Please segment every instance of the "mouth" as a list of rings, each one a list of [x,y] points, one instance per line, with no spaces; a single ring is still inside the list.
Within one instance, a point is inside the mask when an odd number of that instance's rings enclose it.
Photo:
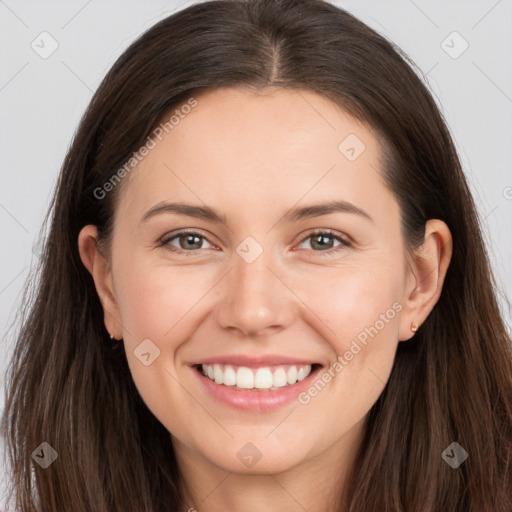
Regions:
[[[302,365],[271,365],[259,367],[238,366],[226,364],[203,364],[194,365],[196,370],[203,376],[214,382],[218,385],[242,391],[252,390],[261,392],[266,391],[276,391],[283,388],[294,386],[297,382],[301,382],[322,366],[316,363]]]
[[[208,363],[200,363],[191,365],[191,369],[198,379],[205,393],[218,404],[243,411],[258,413],[265,413],[277,410],[297,400],[300,394],[310,387],[324,366],[317,363],[309,363],[302,361],[297,364],[268,364],[264,365],[254,364],[244,366],[212,361]]]

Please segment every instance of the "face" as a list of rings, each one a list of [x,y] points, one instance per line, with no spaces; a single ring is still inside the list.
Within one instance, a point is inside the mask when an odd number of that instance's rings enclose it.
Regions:
[[[327,99],[312,92],[270,89],[253,92],[232,88],[207,91],[196,97],[197,104],[149,153],[125,180],[116,212],[111,252],[111,268],[105,281],[114,299],[105,316],[108,330],[123,340],[133,379],[145,403],[172,435],[181,452],[234,473],[283,472],[336,450],[340,440],[354,438],[388,380],[399,340],[407,338],[402,304],[408,297],[411,283],[404,252],[398,203],[383,182],[380,147],[376,134]]]

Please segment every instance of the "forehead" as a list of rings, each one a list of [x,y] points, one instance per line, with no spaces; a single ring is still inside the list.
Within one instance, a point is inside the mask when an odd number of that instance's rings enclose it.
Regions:
[[[368,203],[368,196],[386,193],[386,188],[381,176],[380,149],[379,141],[372,129],[349,116],[341,107],[325,97],[310,91],[270,88],[257,91],[237,88],[223,88],[204,92],[194,97],[198,104],[179,118],[179,122],[159,140],[155,139],[156,144],[131,173],[121,197],[121,204],[129,211],[134,212],[162,201],[176,199],[220,205],[223,210],[237,205],[244,210],[254,207],[261,208],[262,202],[269,201],[291,206],[307,195],[308,200],[343,198],[350,201]]]

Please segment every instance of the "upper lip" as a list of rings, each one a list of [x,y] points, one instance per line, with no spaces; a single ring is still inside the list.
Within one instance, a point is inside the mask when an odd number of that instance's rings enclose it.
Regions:
[[[191,366],[203,364],[223,364],[236,366],[255,367],[261,367],[275,365],[311,365],[315,364],[315,361],[290,357],[282,355],[270,355],[255,357],[253,357],[241,354],[242,355],[229,355],[212,357],[199,360],[191,363]]]

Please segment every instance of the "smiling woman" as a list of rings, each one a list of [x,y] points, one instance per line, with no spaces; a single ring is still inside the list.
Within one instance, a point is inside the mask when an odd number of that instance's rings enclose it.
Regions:
[[[29,511],[308,511],[370,512],[509,511],[512,506],[512,347],[496,302],[495,287],[474,205],[451,138],[432,97],[398,49],[345,11],[321,0],[220,0],[195,4],[159,22],[129,47],[108,73],[87,110],[63,166],[51,210],[53,215],[36,298],[20,333],[10,369],[2,431],[10,450],[16,510]]]

